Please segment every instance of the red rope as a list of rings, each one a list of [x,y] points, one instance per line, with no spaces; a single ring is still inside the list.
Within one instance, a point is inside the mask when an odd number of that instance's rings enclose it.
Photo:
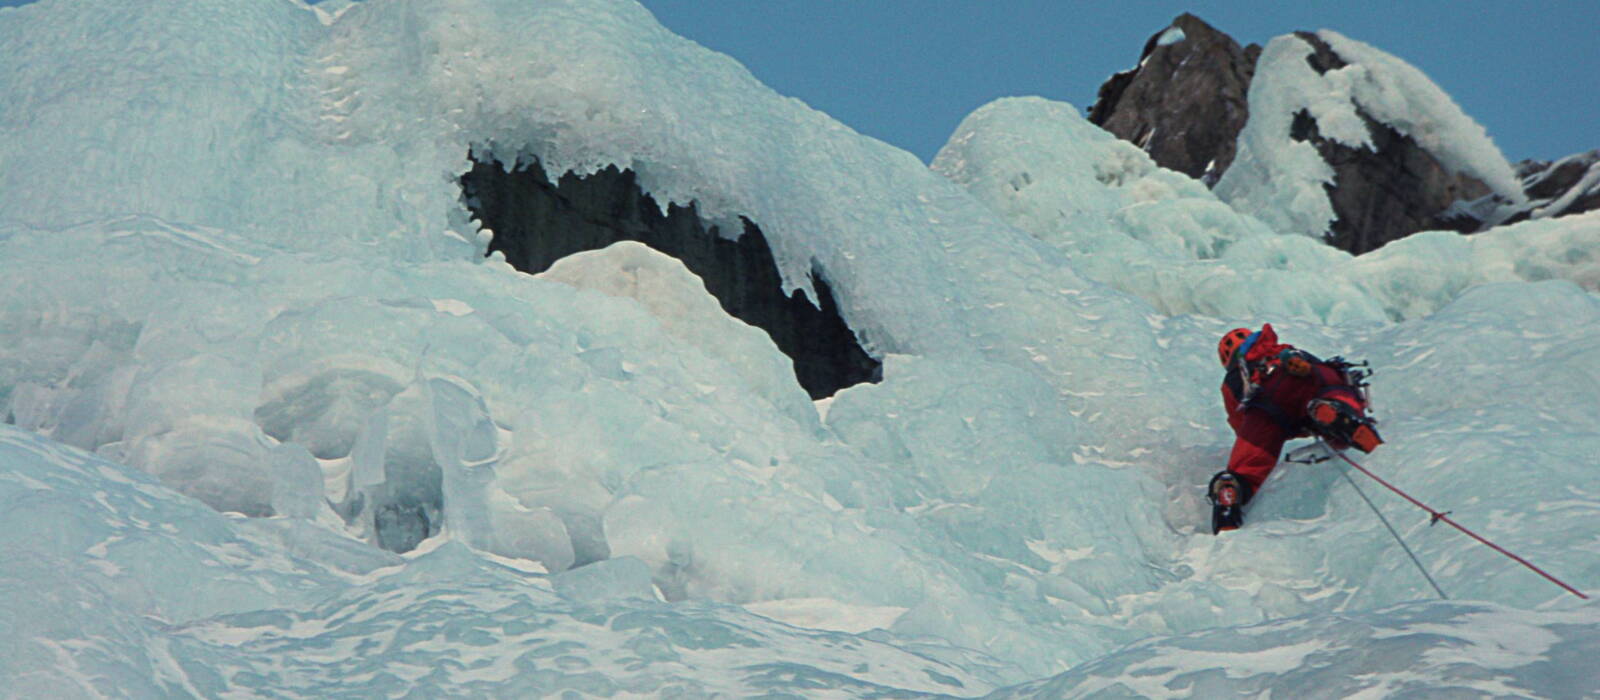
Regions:
[[[1333,453],[1349,464],[1387,488],[1431,514],[1433,522],[1443,521],[1478,541],[1514,560],[1582,599],[1587,600],[1587,596],[1522,558],[1506,550],[1451,520],[1448,515],[1437,511],[1400,490],[1347,457],[1341,452],[1329,449]]]

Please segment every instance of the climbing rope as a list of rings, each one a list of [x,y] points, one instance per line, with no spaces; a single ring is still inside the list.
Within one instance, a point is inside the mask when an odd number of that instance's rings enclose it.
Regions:
[[[1588,600],[1587,596],[1524,559],[1508,551],[1450,519],[1447,512],[1440,512],[1417,500],[1347,457],[1341,452],[1333,449],[1319,439],[1319,443],[1330,453],[1410,502],[1428,512],[1431,516],[1430,525],[1443,521],[1483,544],[1512,559],[1583,600]],[[1406,550],[1409,555],[1411,551],[1407,546]],[[1348,473],[1340,472],[1348,478]],[[1384,524],[1388,527],[1388,522],[1384,519]],[[1431,575],[1428,582],[1433,583]],[[1390,533],[1396,532],[1390,527]],[[1423,569],[1424,577],[1428,573]],[[1439,591],[1440,595],[1444,596],[1443,592]],[[1364,492],[1361,496],[1366,499]],[[1417,558],[1412,555],[1413,561]],[[1372,502],[1368,500],[1369,507]],[[1397,541],[1399,536],[1395,534]],[[1376,506],[1373,511],[1377,512]],[[1353,486],[1355,481],[1351,480]],[[1422,568],[1419,561],[1418,566]]]
[[[1366,503],[1409,557],[1423,576],[1436,592],[1442,600],[1449,600],[1449,598],[1429,573],[1426,568],[1407,544],[1373,502],[1358,486],[1350,476],[1348,471],[1341,469],[1340,473],[1356,492]]]

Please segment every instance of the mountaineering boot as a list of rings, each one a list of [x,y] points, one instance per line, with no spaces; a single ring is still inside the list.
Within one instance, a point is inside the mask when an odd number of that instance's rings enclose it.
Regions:
[[[1250,498],[1250,487],[1233,473],[1226,471],[1221,471],[1212,478],[1208,491],[1208,498],[1213,506],[1212,526],[1214,535],[1224,531],[1237,529],[1242,525],[1244,505]]]
[[[1370,421],[1346,403],[1324,399],[1315,399],[1308,404],[1308,412],[1314,431],[1328,439],[1335,449],[1342,449],[1352,445],[1368,454],[1383,442]]]

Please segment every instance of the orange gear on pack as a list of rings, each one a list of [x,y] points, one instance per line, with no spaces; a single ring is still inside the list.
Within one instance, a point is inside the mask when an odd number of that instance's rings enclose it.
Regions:
[[[1312,368],[1312,361],[1310,357],[1301,351],[1291,350],[1280,354],[1281,365],[1291,374],[1298,377],[1305,377],[1310,375]]]
[[[1220,340],[1218,346],[1219,359],[1223,366],[1227,366],[1232,358],[1235,352],[1243,342],[1249,338],[1252,333],[1248,328],[1237,328],[1226,333]]]

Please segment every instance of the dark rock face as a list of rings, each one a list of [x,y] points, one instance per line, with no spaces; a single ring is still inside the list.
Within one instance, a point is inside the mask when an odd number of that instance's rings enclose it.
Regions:
[[[1261,47],[1241,48],[1236,41],[1187,12],[1171,23],[1185,35],[1183,40],[1161,46],[1159,39],[1168,29],[1153,36],[1145,43],[1139,67],[1115,75],[1100,88],[1096,103],[1089,109],[1088,120],[1144,149],[1160,166],[1214,183],[1233,161],[1237,137],[1248,117],[1247,92]]]
[[[707,227],[693,208],[670,204],[665,215],[652,197],[641,190],[632,171],[612,167],[584,178],[568,173],[551,184],[538,166],[507,171],[493,160],[480,160],[473,154],[473,168],[460,179],[467,206],[495,234],[489,251],[500,250],[516,269],[532,274],[541,272],[563,257],[626,240],[639,242],[678,259],[703,280],[708,290],[729,314],[766,331],[780,349],[793,360],[797,381],[814,399],[829,396],[841,389],[861,382],[881,380],[881,362],[867,354],[841,317],[822,269],[813,266],[810,277],[821,308],[816,307],[799,292],[784,295],[780,273],[764,236],[756,224],[743,219],[744,232],[735,241],[722,237],[716,227]]]
[[[1386,243],[1423,230],[1447,229],[1471,232],[1482,223],[1468,217],[1453,217],[1447,212],[1457,201],[1476,199],[1491,192],[1484,183],[1468,176],[1452,174],[1411,138],[1374,119],[1357,107],[1371,137],[1371,148],[1351,147],[1322,138],[1313,117],[1303,111],[1295,115],[1290,134],[1293,139],[1310,142],[1335,172],[1334,182],[1326,186],[1336,218],[1327,235],[1328,243],[1355,254],[1371,251]],[[1315,49],[1306,61],[1321,74],[1348,64],[1314,33],[1296,32],[1297,36]]]
[[[1455,201],[1479,198],[1490,191],[1487,186],[1473,178],[1450,174],[1428,153],[1407,136],[1362,114],[1376,151],[1328,142],[1313,132],[1309,138],[1335,172],[1335,183],[1326,186],[1336,218],[1327,237],[1328,243],[1357,255],[1373,250],[1386,243],[1423,230],[1449,229],[1471,232],[1479,223],[1470,219],[1452,219],[1444,213]]]

